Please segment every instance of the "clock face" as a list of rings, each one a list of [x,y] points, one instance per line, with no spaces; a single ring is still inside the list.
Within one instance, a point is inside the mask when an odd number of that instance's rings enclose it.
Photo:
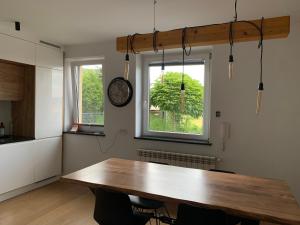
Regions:
[[[114,106],[121,107],[127,105],[130,101],[132,97],[132,94],[133,90],[131,85],[129,81],[124,79],[123,77],[118,77],[114,79],[113,79],[109,85],[108,90],[108,96],[110,101]]]

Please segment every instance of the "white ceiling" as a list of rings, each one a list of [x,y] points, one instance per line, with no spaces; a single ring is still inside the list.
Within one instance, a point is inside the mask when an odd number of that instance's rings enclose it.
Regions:
[[[43,0],[0,0],[0,21],[8,21],[19,20],[22,24],[22,30],[35,33],[40,39],[63,45],[79,44],[105,41],[111,39],[124,35],[131,34],[136,32],[143,33],[151,32],[153,28],[153,0]],[[234,0],[158,0],[157,9],[157,30],[164,30],[187,26],[203,25],[207,24],[223,22],[231,20],[233,16],[233,8]],[[300,20],[300,0],[238,0],[239,19],[256,19],[262,16],[269,17],[287,15],[291,15],[293,20]]]

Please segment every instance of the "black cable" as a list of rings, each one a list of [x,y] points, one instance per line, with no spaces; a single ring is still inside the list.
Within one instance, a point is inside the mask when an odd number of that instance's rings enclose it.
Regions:
[[[186,47],[185,42],[186,30],[187,28],[185,27],[182,31],[182,74],[181,87],[181,91],[185,90],[184,83],[184,71],[185,61]]]
[[[234,21],[236,22],[238,18],[237,7],[237,0],[235,0],[235,15],[234,19],[236,19]]]
[[[262,17],[261,22],[260,28],[261,32],[260,31],[261,35],[261,38],[259,46],[260,50],[261,48],[260,63],[260,86],[262,85],[263,86],[262,82],[263,84],[263,56],[264,48],[263,43],[264,39],[263,28],[264,17]],[[263,87],[258,87],[260,88],[258,89],[263,89]]]
[[[230,57],[233,57],[233,47],[234,43],[233,32],[233,22],[230,22],[229,29],[229,36],[230,50]]]
[[[189,51],[186,50],[186,46],[187,42],[186,34],[188,27],[186,27],[182,29],[182,48],[186,56],[189,56],[191,53],[191,45],[189,44],[188,43],[189,47]]]
[[[137,35],[139,35],[139,33],[135,33],[134,35],[130,36],[130,45],[131,51],[133,54],[137,54],[137,53],[134,48],[133,45],[134,45],[134,41]]]

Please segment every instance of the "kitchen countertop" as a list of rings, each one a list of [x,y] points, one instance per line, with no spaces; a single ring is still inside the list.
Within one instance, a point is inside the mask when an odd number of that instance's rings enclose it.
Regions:
[[[0,145],[4,144],[13,143],[25,141],[32,140],[34,140],[34,138],[27,137],[13,136],[7,135],[3,137],[0,137]]]

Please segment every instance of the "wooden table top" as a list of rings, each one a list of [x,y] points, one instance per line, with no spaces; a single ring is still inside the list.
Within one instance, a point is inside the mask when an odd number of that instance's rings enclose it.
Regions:
[[[232,174],[227,174],[172,166],[113,158],[86,168],[65,176],[61,180],[82,184],[93,187],[103,187],[131,194],[163,201],[179,203],[186,203],[198,206],[204,206],[210,208],[222,209],[228,213],[239,215],[255,219],[283,224],[295,224],[300,225],[300,209],[287,184],[283,181],[268,179]]]

